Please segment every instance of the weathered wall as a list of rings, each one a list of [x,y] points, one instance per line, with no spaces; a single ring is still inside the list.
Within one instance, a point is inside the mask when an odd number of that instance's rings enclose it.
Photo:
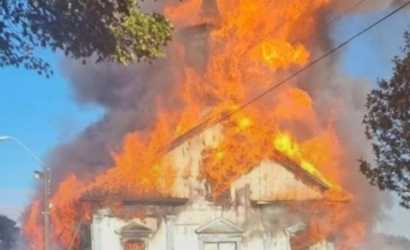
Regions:
[[[92,250],[122,250],[121,240],[120,236],[116,233],[123,227],[132,222],[133,221],[125,221],[115,217],[111,217],[109,212],[106,210],[101,210],[94,214],[93,219],[91,226],[92,244]],[[135,221],[145,225],[157,233],[152,235],[151,239],[149,241],[149,249],[166,250],[165,223],[160,223],[160,227],[156,228],[157,223],[155,219],[148,219],[143,221],[136,219]]]
[[[236,225],[244,229],[241,247],[241,250],[291,250],[289,242],[289,237],[282,229],[273,234],[266,233],[267,231],[264,227],[262,221],[257,222],[263,217],[259,217],[259,211],[252,211],[247,222],[245,218],[245,208],[241,207],[223,210],[215,205],[204,200],[195,203],[189,206],[176,217],[174,231],[173,231],[175,246],[174,250],[200,250],[199,237],[195,230],[219,218],[223,218],[232,222]],[[92,227],[92,250],[122,250],[120,236],[114,232],[131,222],[112,217],[107,214],[94,215]],[[162,220],[158,229],[156,227],[156,222],[152,220],[142,222],[148,227],[155,231],[149,241],[148,250],[167,250],[166,243],[166,233],[165,220]],[[332,243],[322,242],[309,248],[308,250],[335,250]],[[253,222],[249,224],[249,219]]]
[[[201,165],[201,153],[204,146],[217,143],[221,128],[216,127],[195,137],[188,143],[184,143],[168,154],[169,160],[178,163],[178,171],[176,179],[175,197],[186,197],[190,199],[190,204],[180,209],[175,218],[173,230],[175,249],[166,249],[167,235],[165,218],[159,223],[160,227],[156,228],[156,221],[145,219],[142,223],[148,227],[154,232],[149,241],[149,250],[200,250],[200,245],[196,230],[219,218],[224,218],[243,230],[241,250],[290,250],[289,237],[285,232],[286,228],[301,222],[301,218],[293,218],[286,210],[286,206],[275,204],[263,207],[251,207],[249,200],[260,201],[283,201],[319,199],[323,197],[319,191],[303,183],[292,173],[278,163],[268,160],[263,161],[251,171],[234,182],[231,186],[231,202],[228,207],[224,208],[206,200],[206,192],[204,183],[198,178]],[[92,227],[93,243],[93,250],[118,250],[122,249],[120,237],[116,232],[129,223],[117,218],[110,217],[108,211],[101,210],[98,214],[94,215]],[[333,250],[325,244],[319,244],[308,250]]]
[[[176,217],[175,222],[174,234],[175,242],[175,249],[180,250],[199,250],[199,240],[198,235],[195,231],[199,228],[221,217],[230,221],[240,227],[245,226],[249,229],[244,229],[242,246],[242,250],[262,250],[266,249],[273,250],[289,250],[289,240],[283,232],[276,235],[268,242],[264,241],[264,229],[262,223],[250,223],[245,220],[245,211],[244,207],[233,208],[224,210],[205,200],[201,200],[187,207]],[[116,232],[129,223],[114,217],[110,217],[107,213],[98,215],[94,215],[91,229],[93,238],[93,250],[122,250],[120,237]],[[163,220],[160,225],[159,229],[154,233],[149,241],[149,250],[166,250],[166,236],[165,221]],[[256,221],[262,219],[258,216],[258,211],[252,211],[252,217],[248,220]],[[145,225],[156,231],[155,223],[149,223],[145,222]]]
[[[243,176],[234,183],[231,189],[237,190],[243,188],[248,184],[249,184],[251,192],[250,197],[253,200],[292,201],[314,200],[323,198],[322,194],[317,190],[306,185],[296,178],[295,175],[279,164],[270,160],[265,160],[260,163],[260,165],[255,168],[249,173]]]

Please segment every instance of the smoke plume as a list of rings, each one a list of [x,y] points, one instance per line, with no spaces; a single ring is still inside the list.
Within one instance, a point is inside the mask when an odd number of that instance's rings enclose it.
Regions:
[[[376,234],[371,237],[366,244],[363,245],[363,248],[367,250],[387,250],[385,249],[392,250],[405,250],[410,249],[410,240],[402,236],[397,236],[380,234]]]

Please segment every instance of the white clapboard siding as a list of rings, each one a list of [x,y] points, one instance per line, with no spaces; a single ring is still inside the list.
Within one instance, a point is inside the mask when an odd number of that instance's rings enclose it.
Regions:
[[[202,154],[204,149],[208,147],[216,147],[222,138],[222,125],[217,125],[199,134],[194,137],[184,142],[169,152],[165,157],[164,161],[169,163],[171,162],[175,171],[175,181],[172,193],[173,197],[192,197],[193,187],[197,186],[200,173],[200,169],[202,165],[203,156]]]
[[[313,200],[322,198],[322,195],[320,191],[308,186],[296,178],[293,173],[288,170],[284,167],[273,161],[269,160],[263,160],[259,166],[255,167],[252,171],[238,179],[233,186],[238,190],[243,188],[248,184],[251,192],[250,197],[253,200],[289,201],[302,200]]]

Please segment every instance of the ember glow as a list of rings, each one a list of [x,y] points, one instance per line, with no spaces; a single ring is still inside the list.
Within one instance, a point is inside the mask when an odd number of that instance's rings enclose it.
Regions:
[[[131,197],[170,197],[180,193],[177,184],[177,176],[193,176],[187,169],[180,169],[175,158],[166,158],[163,153],[172,152],[179,139],[192,132],[191,128],[204,121],[210,125],[205,128],[216,132],[217,137],[210,141],[204,140],[199,177],[211,183],[212,193],[215,199],[227,192],[232,183],[263,160],[273,158],[278,152],[290,158],[313,176],[329,187],[329,201],[343,195],[347,201],[352,198],[339,187],[339,158],[344,152],[330,119],[325,125],[319,120],[313,106],[314,102],[308,93],[298,86],[298,79],[276,90],[270,95],[237,112],[231,117],[220,123],[212,123],[217,117],[235,110],[247,101],[309,62],[311,55],[309,46],[305,43],[320,26],[317,16],[330,4],[330,0],[291,0],[283,1],[261,0],[216,0],[218,14],[202,10],[213,9],[212,4],[204,7],[201,0],[174,1],[165,8],[165,15],[175,24],[177,37],[169,49],[168,64],[175,68],[173,93],[169,93],[180,108],[169,107],[158,100],[159,111],[154,126],[128,134],[124,139],[122,148],[112,153],[115,164],[105,172],[93,177],[77,176],[73,173],[66,177],[52,197],[53,206],[51,217],[54,244],[67,248],[70,244],[78,222],[90,223],[92,208],[78,201],[86,194],[112,195]],[[319,229],[312,224],[311,237],[321,237],[337,233],[345,237],[336,242],[339,250],[352,249],[365,234],[362,222],[343,223],[349,212],[339,208],[321,207],[323,211],[333,218],[332,223]],[[40,201],[35,201],[31,206],[24,228],[25,235],[30,239],[33,249],[42,249]],[[114,201],[103,204],[121,210],[121,205]],[[79,244],[76,238],[74,245]]]

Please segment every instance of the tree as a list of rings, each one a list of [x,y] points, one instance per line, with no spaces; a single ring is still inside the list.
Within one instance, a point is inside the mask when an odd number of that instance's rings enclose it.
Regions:
[[[52,72],[48,63],[33,55],[35,48],[50,48],[54,51],[61,50],[68,56],[78,59],[84,59],[95,55],[97,63],[104,60],[116,61],[125,64],[135,61],[155,59],[164,56],[163,48],[172,37],[172,27],[162,15],[154,13],[150,14],[143,13],[139,8],[137,0],[100,0],[96,1],[72,0],[0,0],[0,67],[11,66],[23,66],[27,69],[35,70],[39,73],[49,76]]]
[[[17,245],[17,241],[19,237],[20,231],[20,229],[16,226],[16,222],[3,215],[0,215],[0,250],[9,250],[13,248]]]
[[[389,79],[382,79],[378,80],[378,86],[368,94],[366,106],[367,110],[363,121],[366,127],[366,137],[371,140],[375,158],[373,162],[369,162],[364,160],[360,160],[360,171],[369,179],[371,184],[377,186],[382,190],[387,190],[395,192],[400,197],[400,205],[406,208],[410,208],[410,34],[408,30],[404,36],[406,45],[402,48],[403,56],[394,58],[393,76]]]

